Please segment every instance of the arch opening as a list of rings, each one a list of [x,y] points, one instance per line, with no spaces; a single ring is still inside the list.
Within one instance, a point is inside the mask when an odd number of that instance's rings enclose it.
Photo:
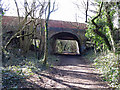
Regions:
[[[80,55],[81,53],[81,48],[80,41],[77,36],[71,33],[65,32],[60,32],[62,33],[58,33],[54,35],[50,38],[51,42],[50,47],[51,45],[51,53],[53,54],[57,54],[72,55]]]
[[[79,51],[78,42],[75,40],[64,40],[58,39],[56,40],[55,53],[58,54],[62,54],[69,55],[67,54],[72,55],[76,55],[80,54]]]

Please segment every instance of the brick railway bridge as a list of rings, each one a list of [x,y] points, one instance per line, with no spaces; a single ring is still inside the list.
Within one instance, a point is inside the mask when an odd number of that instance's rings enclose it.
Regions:
[[[50,44],[48,45],[50,45],[49,49],[50,53],[54,53],[55,51],[55,47],[56,43],[55,43],[57,39],[66,40],[76,40],[78,42],[79,50],[80,53],[83,53],[86,48],[85,44],[86,42],[85,32],[87,28],[86,26],[87,25],[83,23],[71,22],[61,21],[53,20],[49,20],[48,27],[49,30],[48,35]],[[18,18],[17,17],[7,16],[3,16],[3,18],[2,22],[4,27],[8,27],[7,28],[3,28],[3,33],[7,33],[11,31],[15,30],[15,26],[17,26],[16,22],[18,22]],[[38,35],[36,36],[39,36],[39,33],[37,33]],[[39,31],[39,30],[40,29],[36,30]]]

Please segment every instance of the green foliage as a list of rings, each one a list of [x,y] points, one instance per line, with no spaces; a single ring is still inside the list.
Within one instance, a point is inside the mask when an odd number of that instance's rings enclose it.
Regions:
[[[94,44],[96,49],[100,49],[104,50],[105,49],[106,51],[107,45],[105,43],[104,39],[96,34],[95,35],[94,31],[96,28],[95,27],[89,19],[88,26],[88,30],[87,28],[85,36],[92,41],[90,42]],[[105,35],[106,35],[110,42],[110,33],[109,29],[108,24],[104,15],[104,14],[103,12],[103,17],[97,19],[96,22],[100,27],[99,31],[103,33]]]
[[[32,76],[36,74],[36,72],[40,72],[38,73],[42,72],[42,68],[43,60],[42,58],[39,60],[36,58],[35,53],[36,52],[30,51],[27,53],[26,53],[24,57],[22,55],[18,55],[19,51],[19,49],[18,48],[14,48],[14,49],[8,51],[4,51],[4,55],[5,55],[3,62],[2,78],[3,81],[2,86],[3,86],[2,88],[6,89],[13,88],[17,88],[18,86],[18,89],[20,84],[21,86],[21,83],[26,82],[27,82],[26,79],[28,79],[32,77]],[[54,56],[48,56],[48,59],[46,67],[48,68],[49,67],[53,67],[54,63],[57,63],[59,61],[58,58],[57,58]]]
[[[97,67],[102,74],[103,80],[109,82],[109,83],[111,87],[115,87],[120,88],[120,84],[118,80],[119,80],[120,71],[119,62],[120,61],[118,57],[119,52],[119,43],[115,44],[116,51],[118,51],[115,55],[115,53],[112,53],[108,52],[108,47],[105,42],[103,37],[97,35],[94,31],[95,29],[96,31],[96,29],[95,25],[91,22],[91,19],[89,19],[88,26],[88,28],[85,35],[86,35],[86,36],[91,42],[92,43],[94,44],[94,48],[97,50],[101,50],[101,55],[100,52],[98,57],[98,54],[94,60],[93,59],[95,67]],[[98,31],[105,35],[106,36],[108,40],[112,47],[113,46],[114,48],[112,41],[112,39],[115,43],[115,38],[111,38],[115,36],[114,31],[115,33],[115,29],[113,25],[114,25],[113,21],[114,17],[113,16],[115,15],[116,11],[116,3],[109,2],[111,3],[104,3],[101,13],[101,15],[97,18],[95,19],[95,23],[100,27]],[[108,6],[107,8],[106,10],[106,6]],[[116,36],[118,34],[117,32]],[[100,4],[99,1],[98,3]],[[110,28],[112,27],[113,29]]]
[[[56,40],[56,49],[57,53],[65,53],[63,52],[72,53],[77,53],[77,48],[78,50],[77,45],[77,41],[71,40]]]
[[[118,57],[118,55],[113,54],[115,53],[110,53],[110,52],[106,54],[102,52],[97,52],[96,54],[92,51],[94,50],[92,50],[88,51],[88,52],[85,56],[85,58],[91,61],[92,62],[94,63],[92,64],[99,72],[100,74],[101,72],[101,78],[102,76],[103,80],[108,82],[110,87],[116,88],[120,88],[120,83],[118,83],[119,75],[120,72],[118,66],[119,68],[118,60],[117,62],[118,58],[120,60],[120,56]]]
[[[89,19],[88,24],[88,28],[85,35],[85,36],[92,41],[90,42],[94,44],[96,49],[100,49],[105,50],[107,49],[107,46],[103,38],[103,37],[97,35],[94,31],[96,29],[95,25],[91,22],[91,19]],[[107,13],[105,10],[105,5],[107,4],[104,4],[103,9],[102,9],[100,17],[98,17],[95,21],[96,24],[100,27],[98,31],[105,35],[108,39],[109,42],[111,42],[111,32],[109,26],[112,26],[113,28],[113,22],[109,23],[108,24]],[[110,19],[112,20],[115,18],[113,17],[116,12],[114,5],[115,4],[111,4],[109,5],[109,9],[110,13],[109,11]],[[99,2],[98,2],[99,4],[101,3]]]
[[[2,77],[3,81],[3,85],[2,83],[3,87],[4,88],[8,88],[6,89],[10,88],[15,87],[20,83],[23,83],[21,82],[28,78],[32,75],[34,75],[33,70],[32,71],[31,67],[27,67],[27,65],[20,66],[20,65],[15,66],[13,65],[14,66],[9,66],[5,68],[2,70],[2,74],[3,78]]]
[[[116,54],[119,54],[120,56],[120,43],[119,41],[116,45],[117,49],[116,47]]]
[[[33,75],[32,71],[30,70],[32,69],[24,68],[20,68],[20,66],[10,66],[8,67],[3,69],[2,71],[3,81],[3,85],[2,83],[4,89],[5,88],[11,88],[12,85],[12,87],[17,86],[18,83],[20,83],[31,75]]]
[[[111,87],[115,87],[118,88],[120,84],[118,82],[119,77],[119,73],[118,62],[117,63],[118,56],[112,53],[108,53],[107,55],[101,55],[94,60],[94,64],[99,70],[102,74],[103,80],[109,82],[109,83]]]

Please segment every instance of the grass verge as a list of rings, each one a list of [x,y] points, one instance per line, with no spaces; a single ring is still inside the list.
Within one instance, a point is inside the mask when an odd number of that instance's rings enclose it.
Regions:
[[[120,76],[118,75],[120,75],[119,66],[118,62],[120,61],[120,56],[118,55],[113,54],[115,53],[107,52],[108,53],[103,52],[105,53],[101,52],[102,53],[98,52],[95,54],[93,50],[88,51],[85,55],[84,55],[86,59],[87,59],[93,63],[92,65],[99,71],[99,73],[103,74],[100,76],[104,79],[103,80],[108,82],[110,87],[115,88],[119,88],[120,90],[120,85],[119,80],[118,82]]]

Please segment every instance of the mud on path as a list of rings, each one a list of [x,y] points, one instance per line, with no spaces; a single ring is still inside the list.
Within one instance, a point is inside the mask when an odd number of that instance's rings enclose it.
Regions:
[[[93,89],[106,88],[107,90],[108,86],[107,83],[102,81],[102,80],[99,76],[100,74],[92,67],[91,66],[87,60],[86,60],[81,56],[62,56],[58,55],[59,60],[60,58],[59,64],[58,64],[51,68],[47,71],[40,73],[39,72],[32,78],[31,77],[31,81],[33,78],[35,82],[38,86],[45,88],[74,88]],[[37,77],[37,74],[38,74],[40,78],[35,80],[35,77]]]

